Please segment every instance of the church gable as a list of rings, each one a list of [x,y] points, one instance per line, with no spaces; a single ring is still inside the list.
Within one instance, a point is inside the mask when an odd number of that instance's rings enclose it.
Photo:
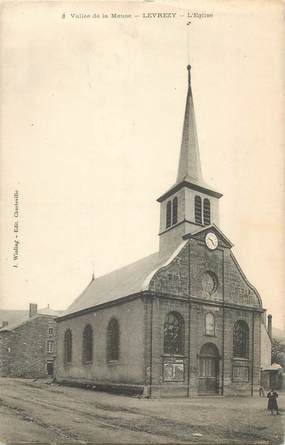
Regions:
[[[189,267],[187,243],[184,248],[174,258],[170,263],[160,268],[154,275],[150,281],[149,286],[149,290],[155,292],[183,297],[188,297],[189,293]]]
[[[262,304],[260,296],[257,290],[250,284],[237,261],[232,252],[228,252],[225,258],[225,266],[224,270],[225,278],[225,302],[229,302],[235,304],[251,307],[262,307]]]
[[[223,250],[219,248],[211,251],[206,247],[204,237],[201,239],[193,240],[191,244],[190,264],[191,278],[191,297],[214,301],[223,301]]]
[[[190,235],[190,269],[191,297],[219,302],[225,302],[250,307],[261,307],[262,303],[259,295],[256,289],[250,284],[234,256],[231,250],[232,244],[227,238],[216,226],[212,225],[195,233]]]
[[[232,244],[221,231],[214,226],[209,226],[208,228],[201,230],[189,236],[191,242],[184,240],[185,245],[180,247],[166,263],[153,272],[147,280],[147,285],[143,288],[153,292],[185,298],[191,297],[219,303],[225,302],[248,307],[262,307],[261,299],[257,291],[249,282],[231,251]],[[211,250],[211,244],[207,245],[207,234],[215,234],[217,239],[217,247]]]

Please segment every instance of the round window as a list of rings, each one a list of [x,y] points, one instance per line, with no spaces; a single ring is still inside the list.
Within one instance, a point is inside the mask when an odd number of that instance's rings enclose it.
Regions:
[[[210,271],[206,271],[208,272],[205,272],[202,278],[202,286],[204,291],[211,295],[216,292],[218,285],[218,280],[216,274]]]

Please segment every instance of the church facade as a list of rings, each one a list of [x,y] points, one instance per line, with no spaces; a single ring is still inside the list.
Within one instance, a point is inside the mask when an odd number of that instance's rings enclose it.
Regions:
[[[161,207],[160,220],[160,243],[158,252],[104,276],[91,280],[90,284],[57,321],[57,350],[56,377],[57,381],[70,384],[91,385],[98,388],[109,388],[143,393],[150,397],[190,397],[196,395],[253,395],[258,389],[261,353],[261,328],[265,313],[259,293],[249,282],[232,252],[233,245],[219,227],[219,200],[223,195],[208,186],[202,176],[191,83],[191,67],[188,66],[188,86],[178,173],[176,183],[158,199]]]

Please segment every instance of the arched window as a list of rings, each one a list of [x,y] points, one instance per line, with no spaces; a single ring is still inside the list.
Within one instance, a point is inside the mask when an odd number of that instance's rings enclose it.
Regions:
[[[82,357],[83,363],[91,363],[93,360],[93,330],[90,324],[86,325],[83,331],[83,342]]]
[[[207,312],[205,316],[205,335],[214,336],[215,334],[215,319],[214,315],[210,312]]]
[[[233,356],[236,357],[244,358],[248,358],[249,352],[249,328],[246,322],[242,320],[240,320],[235,323],[233,333]]]
[[[114,318],[112,318],[109,323],[108,325],[107,334],[107,360],[110,361],[115,361],[119,360],[119,352],[120,340],[119,325],[118,321]]]
[[[166,215],[166,228],[170,227],[171,225],[171,201],[169,201],[167,202]]]
[[[175,312],[170,312],[167,316],[165,320],[164,327],[164,353],[171,354],[182,354],[184,351],[184,322],[183,317],[179,314]]]
[[[173,200],[172,207],[172,223],[173,225],[177,223],[178,207],[178,199],[176,196]]]
[[[212,343],[207,343],[203,345],[200,351],[200,357],[219,357],[219,353],[218,349],[216,345]]]
[[[211,213],[210,206],[210,202],[206,197],[203,202],[203,214],[204,224],[206,225],[210,225],[211,223]]]
[[[72,362],[72,334],[70,329],[69,329],[65,332],[64,339],[64,362],[67,363],[67,364]]]
[[[200,196],[195,196],[195,222],[198,224],[202,224],[202,201]]]

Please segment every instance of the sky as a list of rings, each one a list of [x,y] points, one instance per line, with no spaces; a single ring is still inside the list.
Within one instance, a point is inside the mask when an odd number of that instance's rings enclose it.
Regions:
[[[92,272],[99,276],[158,250],[159,205],[155,200],[176,181],[187,87],[187,62],[191,62],[192,85],[203,175],[206,182],[224,195],[220,202],[220,228],[234,244],[233,251],[248,279],[260,292],[264,306],[273,316],[273,326],[282,328],[284,320],[284,142],[282,127],[284,120],[284,28],[282,2],[213,1],[209,2],[52,2],[7,2],[2,5],[0,51],[1,61],[1,216],[0,308],[25,310],[30,302],[65,310],[91,281]],[[130,18],[111,18],[111,13],[130,14]],[[18,193],[18,216],[14,215],[16,189]],[[203,18],[193,17],[194,12],[213,16]],[[153,13],[176,14],[169,17],[156,17]],[[16,240],[19,258],[13,257]],[[18,232],[14,232],[14,223],[18,223]]]

